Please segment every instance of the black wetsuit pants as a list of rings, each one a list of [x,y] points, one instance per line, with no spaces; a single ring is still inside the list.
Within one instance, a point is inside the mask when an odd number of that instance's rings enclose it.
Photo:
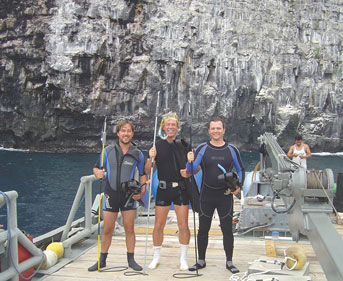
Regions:
[[[198,236],[198,251],[199,259],[205,260],[206,251],[208,244],[208,234],[211,227],[212,218],[215,210],[216,208],[220,219],[220,225],[223,235],[223,244],[226,256],[227,261],[231,261],[233,252],[233,234],[232,229],[233,199],[232,195],[224,195],[222,190],[207,190],[207,192],[202,192],[200,199],[199,227]]]

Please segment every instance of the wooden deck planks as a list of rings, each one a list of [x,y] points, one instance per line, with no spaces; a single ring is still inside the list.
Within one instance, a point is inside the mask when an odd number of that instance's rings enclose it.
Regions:
[[[146,263],[146,275],[125,276],[123,272],[88,272],[87,268],[96,262],[97,258],[97,249],[96,242],[94,247],[71,263],[67,265],[52,275],[45,278],[46,281],[56,281],[67,280],[74,281],[78,280],[82,281],[95,280],[128,280],[132,281],[178,280],[172,276],[175,273],[192,273],[187,271],[178,271],[179,252],[180,254],[177,232],[176,218],[172,218],[166,229],[165,237],[161,253],[161,262],[158,268],[154,270],[147,269],[147,267],[152,258],[152,237],[150,233],[148,236]],[[207,267],[198,272],[204,275],[193,278],[187,278],[187,280],[214,280],[219,281],[224,280],[228,281],[232,274],[225,268],[225,254],[223,249],[222,238],[218,220],[216,219],[212,225],[206,259]],[[266,255],[265,248],[265,241],[264,237],[258,238],[250,236],[243,237],[235,237],[234,252],[234,263],[242,272],[248,270],[249,263],[261,257]],[[114,235],[107,260],[107,267],[122,266],[127,266],[125,239],[125,234]],[[302,241],[298,243],[305,249],[310,263],[310,271],[309,275],[313,281],[323,281],[327,280],[312,248],[311,244],[307,241]],[[144,259],[146,238],[145,235],[146,232],[145,225],[138,225],[136,228],[136,240],[135,259],[142,266],[144,266]],[[297,243],[290,241],[282,241],[276,244],[277,259],[282,259],[283,250]],[[188,260],[189,266],[193,265],[195,261],[194,246],[194,238],[192,234],[191,239],[190,247],[188,251]],[[190,212],[189,223],[191,228],[193,228],[193,216]],[[150,220],[150,225],[149,234],[153,226],[153,216]],[[339,226],[339,233],[343,228]]]

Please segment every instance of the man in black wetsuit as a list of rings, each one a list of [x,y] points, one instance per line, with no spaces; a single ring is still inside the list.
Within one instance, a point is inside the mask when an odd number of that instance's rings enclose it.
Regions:
[[[149,150],[149,157],[146,162],[145,171],[148,175],[152,167],[152,158],[156,159],[159,183],[157,190],[155,206],[155,223],[153,233],[153,248],[154,254],[152,262],[148,266],[149,269],[155,269],[158,265],[160,261],[160,253],[163,241],[163,231],[165,226],[168,213],[173,202],[178,224],[179,234],[179,241],[181,250],[180,261],[180,270],[188,270],[187,253],[190,237],[190,231],[188,225],[188,217],[189,199],[184,182],[183,177],[188,177],[191,175],[186,172],[187,153],[189,149],[185,143],[175,139],[179,129],[179,121],[178,116],[174,113],[169,113],[163,116],[160,127],[160,134],[162,139],[157,141],[155,146]],[[161,136],[161,129],[164,130],[165,136]]]
[[[105,170],[107,172],[105,189],[104,194],[105,199],[102,203],[103,212],[104,228],[101,240],[100,268],[105,267],[109,248],[112,241],[112,235],[119,210],[121,210],[126,238],[127,254],[128,266],[135,270],[141,271],[142,267],[135,262],[134,257],[135,240],[134,225],[134,221],[136,213],[136,201],[142,198],[146,188],[143,186],[140,194],[136,194],[128,201],[130,194],[125,190],[125,184],[132,180],[137,167],[141,185],[147,181],[147,177],[144,171],[144,154],[131,143],[134,133],[134,129],[133,124],[129,121],[125,120],[118,123],[116,127],[116,132],[119,140],[114,145],[110,145],[105,148],[103,153],[93,169],[93,173],[99,179],[103,179]],[[98,261],[93,266],[89,267],[87,271],[94,271],[98,270]]]
[[[208,241],[208,234],[211,226],[212,216],[216,208],[220,219],[220,225],[223,235],[223,243],[226,256],[226,268],[235,274],[240,271],[232,264],[233,244],[232,222],[233,208],[233,198],[232,194],[237,195],[240,191],[239,187],[228,195],[227,185],[218,179],[219,175],[223,174],[222,169],[223,167],[227,172],[231,172],[234,167],[238,175],[241,184],[243,184],[245,172],[242,163],[238,149],[224,140],[225,125],[221,118],[215,117],[210,120],[208,127],[208,131],[210,136],[210,141],[199,145],[194,152],[189,152],[187,156],[188,160],[187,167],[188,172],[196,171],[200,164],[203,172],[200,196],[199,229],[198,236],[198,250],[199,258],[197,263],[188,269],[192,271],[206,267],[205,257]]]

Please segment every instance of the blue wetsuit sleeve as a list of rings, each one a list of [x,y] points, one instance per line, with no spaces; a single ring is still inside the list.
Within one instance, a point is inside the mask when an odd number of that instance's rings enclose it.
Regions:
[[[235,169],[239,177],[240,181],[240,182],[243,186],[244,183],[245,177],[245,170],[243,165],[241,159],[239,151],[235,146],[231,145],[229,145],[230,150],[233,158],[233,163],[235,167]]]
[[[197,147],[195,151],[195,160],[191,163],[187,162],[186,166],[187,170],[189,173],[193,173],[197,170],[200,165],[205,151],[207,146],[202,144]]]
[[[137,166],[139,173],[140,177],[141,176],[145,174],[144,169],[144,156],[142,152],[140,152],[139,156],[139,160]]]

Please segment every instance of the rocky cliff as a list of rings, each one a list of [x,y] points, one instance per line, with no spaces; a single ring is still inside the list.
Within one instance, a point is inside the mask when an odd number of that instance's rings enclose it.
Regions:
[[[177,112],[182,120],[181,134],[188,140],[190,122],[192,126],[193,144],[207,139],[206,123],[212,115],[223,115],[227,121],[227,139],[243,150],[255,150],[258,146],[257,137],[265,131],[273,132],[278,138],[280,145],[286,149],[292,144],[295,133],[300,132],[313,151],[343,151],[343,111],[343,2],[339,0],[272,0],[268,1],[248,0],[221,1],[217,0],[58,0],[2,0],[0,7],[0,146],[46,150],[98,150],[103,120],[106,115],[109,123],[108,139],[113,138],[112,128],[119,119],[130,118],[136,126],[135,138],[145,147],[152,142],[157,95],[160,91],[160,112],[172,110]],[[189,102],[192,114],[188,115]]]

